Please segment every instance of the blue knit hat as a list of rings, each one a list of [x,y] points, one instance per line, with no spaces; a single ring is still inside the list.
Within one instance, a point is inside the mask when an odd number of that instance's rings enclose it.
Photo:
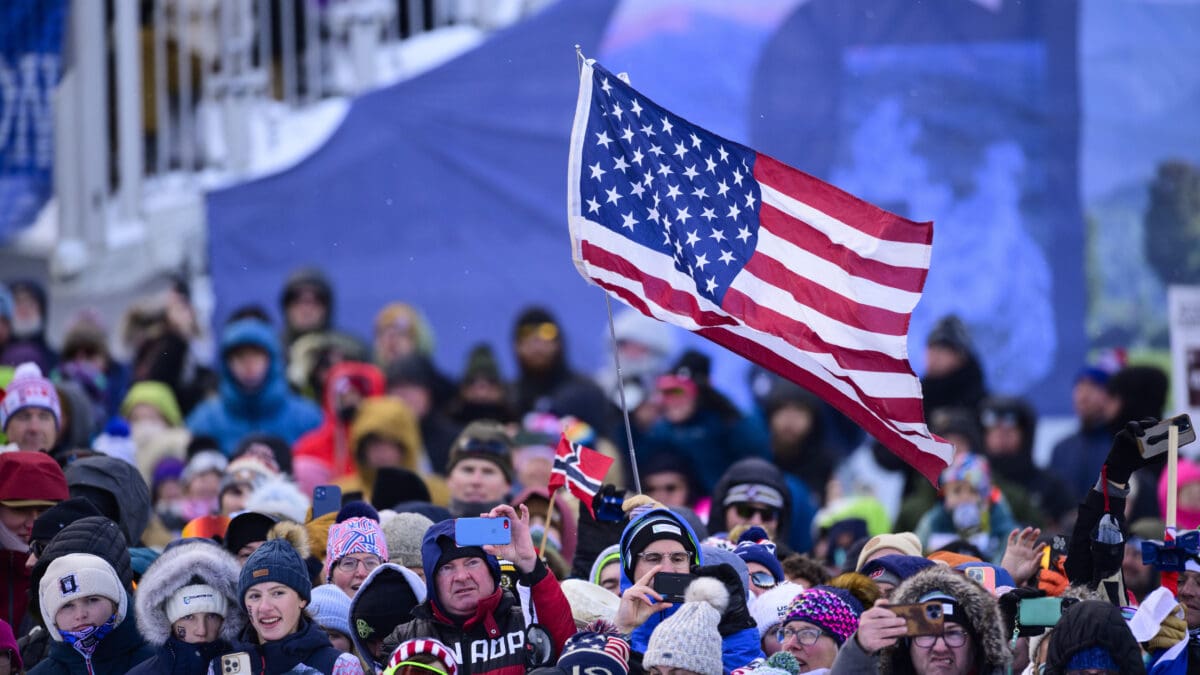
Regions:
[[[325,584],[311,590],[311,602],[308,609],[317,624],[324,629],[336,631],[348,637],[352,636],[349,620],[351,600],[340,588],[331,584]]]
[[[262,583],[273,582],[282,584],[292,589],[306,602],[311,600],[312,585],[308,570],[300,551],[307,553],[307,537],[303,526],[285,522],[271,529],[266,541],[251,555],[242,568],[239,580],[238,592],[244,608],[246,593],[251,587]]]
[[[896,585],[923,570],[936,565],[936,563],[926,558],[894,554],[880,557],[870,561],[862,568],[861,573],[871,579],[887,581]]]
[[[741,535],[733,552],[746,563],[755,562],[766,568],[772,575],[777,583],[782,582],[785,577],[783,568],[775,553],[776,548],[774,543],[770,541],[767,533],[762,527],[754,526],[749,528]]]
[[[1108,651],[1098,645],[1078,652],[1072,656],[1065,669],[1067,671],[1095,669],[1118,671],[1119,667]]]

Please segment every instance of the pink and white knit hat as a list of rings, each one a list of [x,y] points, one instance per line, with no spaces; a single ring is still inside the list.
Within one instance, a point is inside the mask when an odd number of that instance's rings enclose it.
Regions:
[[[376,521],[365,517],[354,517],[333,525],[329,531],[323,573],[325,579],[330,580],[332,566],[349,554],[358,553],[367,553],[376,555],[384,562],[388,561],[387,541],[380,524]]]
[[[52,382],[44,377],[40,369],[35,363],[25,362],[18,366],[10,383],[5,390],[0,390],[0,430],[5,429],[10,418],[19,411],[29,407],[37,407],[49,410],[53,415],[57,426],[61,426],[61,409],[57,392]]]

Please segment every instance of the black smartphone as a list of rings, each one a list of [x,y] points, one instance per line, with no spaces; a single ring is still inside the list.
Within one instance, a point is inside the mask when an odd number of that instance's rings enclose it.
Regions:
[[[625,497],[625,490],[619,490],[610,495],[606,494],[602,495],[601,501],[595,515],[597,521],[602,522],[618,522],[622,520],[625,514],[622,509],[622,505]]]
[[[663,601],[675,604],[683,603],[685,591],[694,578],[692,574],[684,574],[660,572],[655,575],[653,583],[653,589],[662,596]]]

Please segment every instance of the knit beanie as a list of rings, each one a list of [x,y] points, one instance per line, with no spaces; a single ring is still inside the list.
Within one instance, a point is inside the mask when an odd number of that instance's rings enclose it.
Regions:
[[[599,585],[601,580],[600,576],[605,567],[612,563],[620,563],[620,548],[619,544],[612,544],[601,551],[594,562],[591,568],[588,579],[593,584]]]
[[[230,520],[226,529],[224,542],[227,550],[236,556],[242,547],[254,542],[265,541],[270,530],[277,524],[278,520],[272,516],[252,511],[245,511]]]
[[[378,556],[383,563],[388,561],[387,542],[378,521],[363,517],[353,517],[343,522],[337,523],[331,526],[328,534],[325,559],[322,573],[327,582],[332,578],[332,567],[349,554],[358,553],[372,554]]]
[[[394,673],[416,656],[425,655],[435,658],[448,675],[457,675],[459,668],[455,653],[444,644],[436,639],[427,637],[408,640],[398,645],[391,655],[384,673]]]
[[[373,521],[377,523],[381,522],[380,514],[373,506],[361,500],[354,500],[345,503],[338,511],[335,519],[335,523],[341,523],[354,518],[365,518]]]
[[[630,644],[622,638],[618,629],[608,621],[597,621],[588,625],[568,639],[564,645],[557,666],[568,673],[586,673],[590,675],[628,675],[629,669]]]
[[[755,562],[768,569],[774,578],[776,583],[783,581],[785,577],[781,563],[775,554],[776,547],[774,543],[770,541],[766,531],[760,527],[754,526],[743,532],[733,552],[746,563]]]
[[[916,534],[912,532],[900,532],[876,535],[867,541],[859,555],[856,570],[861,572],[868,560],[875,552],[887,549],[894,549],[898,554],[918,557],[922,555],[922,545]]]
[[[317,625],[327,630],[333,630],[349,638],[353,635],[349,622],[351,599],[339,588],[330,584],[325,584],[311,589],[311,602],[307,608]]]
[[[692,555],[693,563],[698,563],[699,546],[677,517],[669,512],[655,510],[647,513],[629,525],[627,529],[630,533],[627,548],[622,551],[621,558],[626,577],[632,579],[638,555],[653,542],[663,540],[676,540]]]
[[[722,637],[718,629],[722,614],[728,605],[729,599],[728,590],[717,580],[710,577],[699,577],[688,586],[684,596],[685,602],[674,614],[663,621],[653,631],[643,658],[643,664],[646,669],[656,666],[688,670],[701,675],[720,675],[724,672],[722,660]]]
[[[420,568],[422,564],[421,543],[427,530],[433,525],[433,521],[423,515],[416,513],[399,513],[382,516],[382,527],[389,554],[389,560],[403,567]]]
[[[57,558],[49,564],[39,583],[39,606],[44,623],[53,640],[59,642],[64,641],[59,628],[55,624],[55,618],[58,611],[69,602],[91,596],[100,596],[112,600],[116,606],[116,623],[120,624],[126,616],[128,605],[128,596],[116,572],[104,559],[94,555],[82,553],[72,553]]]
[[[904,555],[886,555],[868,562],[861,570],[861,574],[877,582],[891,583],[895,586],[924,569],[931,567],[938,564],[929,559],[920,557]]]
[[[479,420],[469,424],[460,434],[451,447],[446,473],[452,472],[458,462],[468,458],[485,460],[494,463],[501,469],[509,483],[513,483],[514,475],[511,456],[512,452],[512,442],[504,425],[492,420]]]
[[[161,382],[148,380],[135,383],[130,389],[121,405],[120,412],[122,416],[128,419],[133,408],[140,404],[149,405],[159,412],[170,427],[179,427],[183,425],[183,416],[174,394],[170,387]]]
[[[966,482],[972,486],[981,498],[985,498],[991,494],[990,468],[987,459],[982,455],[971,452],[957,454],[950,465],[941,473],[939,485],[943,488],[951,482],[962,481]]]
[[[783,622],[802,621],[812,624],[829,633],[839,647],[857,630],[860,616],[863,611],[861,604],[847,590],[826,586],[817,586],[804,592],[795,598],[786,610]]]
[[[417,473],[400,467],[383,467],[376,470],[376,474],[371,493],[371,503],[377,509],[390,509],[400,503],[410,501],[420,501],[429,502],[432,498],[427,484]]]
[[[749,608],[752,617],[757,624],[760,639],[780,624],[793,600],[806,591],[803,585],[786,581],[752,599]]]
[[[307,535],[302,526],[284,521],[272,528],[267,539],[248,559],[242,569],[239,580],[238,595],[244,607],[246,593],[252,586],[272,582],[284,585],[294,590],[302,600],[309,601],[311,597],[311,579],[303,559],[308,552]]]
[[[0,431],[6,430],[9,420],[19,411],[29,407],[43,408],[50,411],[54,417],[57,429],[62,427],[62,414],[58,394],[53,383],[43,375],[40,368],[34,362],[26,362],[18,365],[11,380],[0,399]]]
[[[55,460],[45,453],[32,451],[16,451],[0,453],[0,504],[12,508],[33,507],[37,506],[48,507],[68,499],[70,495],[64,473]]]
[[[229,464],[228,460],[221,452],[210,450],[205,450],[197,453],[190,458],[185,466],[181,475],[182,482],[186,485],[199,476],[208,473],[224,474]]]
[[[179,619],[194,613],[208,613],[215,614],[225,617],[227,609],[226,602],[224,595],[208,584],[193,584],[182,587],[173,594],[167,602],[164,608],[168,622],[173,623]]]

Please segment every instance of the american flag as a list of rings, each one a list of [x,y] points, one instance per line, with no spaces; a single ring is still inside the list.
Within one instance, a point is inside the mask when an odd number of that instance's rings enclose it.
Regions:
[[[909,363],[906,342],[911,313],[920,297],[930,261],[933,224],[913,222],[885,211],[769,157],[711,133],[662,108],[590,60],[583,65],[570,154],[568,200],[574,262],[583,276],[646,315],[689,329],[801,385],[835,406],[933,482],[954,454],[952,446],[929,432],[924,417],[920,384]]]
[[[602,487],[603,480],[614,460],[601,453],[569,441],[564,433],[556,448],[556,453],[547,489],[552,493],[565,485],[593,514],[592,500]]]

